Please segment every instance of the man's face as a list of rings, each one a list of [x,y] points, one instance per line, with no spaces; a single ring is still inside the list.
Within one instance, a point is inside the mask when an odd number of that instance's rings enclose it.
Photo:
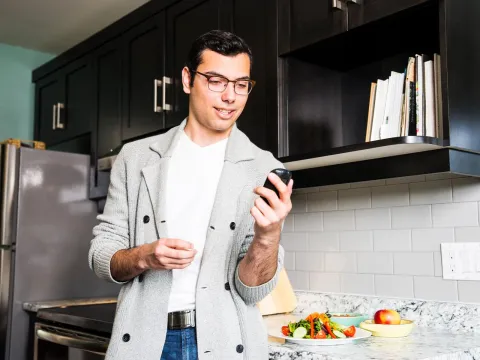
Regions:
[[[193,116],[200,125],[207,128],[212,131],[221,132],[229,130],[242,113],[248,99],[248,95],[239,95],[235,93],[234,87],[234,83],[230,82],[227,87],[223,92],[216,92],[209,89],[208,84],[208,79],[204,76],[200,74],[195,74],[194,83],[190,88],[190,74],[187,68],[184,68],[182,73],[183,87],[185,93],[190,94],[189,104],[190,108],[190,115]],[[202,61],[196,71],[209,75],[220,75],[230,80],[244,79],[250,77],[250,60],[248,54],[240,54],[236,56],[225,56],[210,50],[205,50],[202,54]]]

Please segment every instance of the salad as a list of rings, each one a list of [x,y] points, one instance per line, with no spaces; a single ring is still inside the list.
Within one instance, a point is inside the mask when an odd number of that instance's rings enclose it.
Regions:
[[[289,322],[287,326],[282,326],[281,330],[283,335],[300,339],[332,339],[353,337],[355,335],[356,329],[353,325],[348,327],[335,322],[331,321],[331,315],[328,313],[321,313],[313,312],[305,318],[297,322]]]

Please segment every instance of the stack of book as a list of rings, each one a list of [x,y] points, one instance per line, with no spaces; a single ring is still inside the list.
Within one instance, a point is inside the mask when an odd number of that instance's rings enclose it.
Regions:
[[[417,55],[409,58],[408,64],[404,73],[392,71],[388,79],[378,79],[376,83],[371,84],[366,136],[365,142],[401,136],[427,136],[443,139],[443,121],[441,87],[441,74],[440,55],[435,53],[432,60],[425,55]]]

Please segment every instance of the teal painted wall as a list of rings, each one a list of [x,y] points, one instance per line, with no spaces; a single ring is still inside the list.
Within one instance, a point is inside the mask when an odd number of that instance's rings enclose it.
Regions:
[[[18,138],[26,140],[33,139],[34,109],[34,85],[31,81],[32,70],[36,68],[54,57],[54,55],[3,44],[0,44],[0,141],[10,138]]]

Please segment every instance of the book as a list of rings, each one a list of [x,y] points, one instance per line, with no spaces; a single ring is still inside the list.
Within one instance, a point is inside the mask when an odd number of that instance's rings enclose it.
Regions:
[[[376,92],[376,83],[372,82],[371,85],[370,94],[369,107],[367,121],[367,128],[365,141],[368,142],[371,140],[372,125],[374,109]]]
[[[432,60],[427,60],[424,64],[425,93],[425,136],[434,137],[436,136],[436,105],[435,94],[434,71],[434,65]]]

